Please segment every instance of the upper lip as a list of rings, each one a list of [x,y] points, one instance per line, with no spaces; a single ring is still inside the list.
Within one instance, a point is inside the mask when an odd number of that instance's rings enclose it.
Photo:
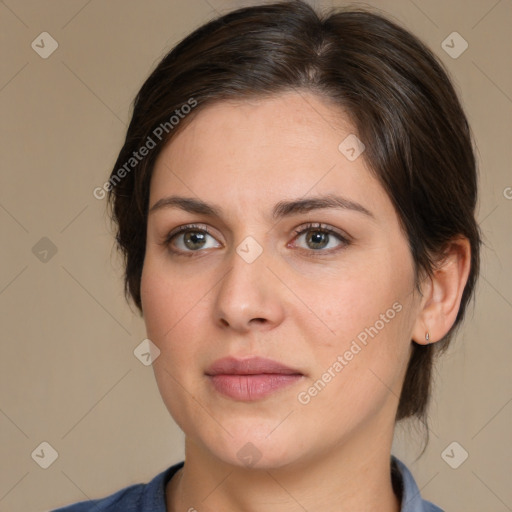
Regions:
[[[219,374],[236,375],[278,374],[291,374],[303,375],[300,371],[293,369],[273,360],[260,357],[253,357],[242,359],[238,359],[234,357],[226,357],[217,360],[209,366],[205,373],[210,376]]]

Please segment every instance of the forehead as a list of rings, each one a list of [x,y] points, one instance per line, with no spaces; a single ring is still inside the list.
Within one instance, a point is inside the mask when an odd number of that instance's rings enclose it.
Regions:
[[[325,138],[329,131],[336,141],[344,134],[354,133],[355,129],[350,122],[347,114],[338,106],[333,104],[331,100],[306,91],[299,92],[285,92],[271,96],[240,100],[224,100],[215,102],[197,111],[192,111],[192,121],[171,140],[166,149],[180,145],[180,152],[187,151],[192,147],[195,153],[199,156],[203,147],[210,153],[216,146],[221,152],[228,146],[238,146],[237,153],[242,154],[251,152],[255,148],[270,148],[279,146],[284,150],[295,148],[299,150],[315,150],[325,145]],[[223,144],[219,147],[215,143],[221,140]],[[287,158],[293,157],[290,153]]]
[[[240,209],[244,201],[275,201],[286,197],[300,197],[312,192],[325,194],[340,193],[362,203],[374,202],[385,193],[369,170],[363,156],[351,161],[338,147],[349,137],[356,137],[355,130],[343,110],[322,97],[306,92],[290,92],[263,99],[236,101],[221,101],[210,105],[195,114],[193,119],[171,139],[156,161],[151,182],[151,204],[166,194],[183,193],[219,203],[221,197],[238,198]]]

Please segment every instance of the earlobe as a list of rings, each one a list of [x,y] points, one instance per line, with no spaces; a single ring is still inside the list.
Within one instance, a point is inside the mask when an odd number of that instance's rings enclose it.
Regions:
[[[426,344],[433,343],[443,338],[454,324],[458,313],[463,293],[469,274],[471,262],[471,248],[468,238],[460,237],[450,241],[442,259],[438,263],[431,276],[426,280],[423,297],[412,335],[412,339],[419,344]]]

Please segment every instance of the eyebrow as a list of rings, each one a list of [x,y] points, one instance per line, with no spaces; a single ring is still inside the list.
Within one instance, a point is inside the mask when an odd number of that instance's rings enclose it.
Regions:
[[[372,218],[375,218],[372,212],[359,203],[347,199],[336,195],[326,195],[277,202],[273,209],[272,216],[274,220],[319,209],[340,209],[349,210],[361,213]],[[175,196],[169,196],[159,200],[150,208],[148,214],[158,210],[170,208],[176,208],[191,213],[200,214],[220,218],[222,217],[222,209],[220,206],[207,203],[199,199],[187,197]]]

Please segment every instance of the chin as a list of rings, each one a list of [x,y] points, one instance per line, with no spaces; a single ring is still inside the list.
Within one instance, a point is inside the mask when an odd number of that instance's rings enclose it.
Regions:
[[[268,437],[265,437],[276,427],[275,422],[271,428],[264,428],[260,425],[256,428],[239,428],[238,433],[227,427],[232,436],[223,431],[222,439],[213,439],[203,440],[202,444],[217,458],[227,464],[241,468],[254,469],[275,469],[287,466],[297,459],[298,454],[293,452],[298,448],[298,443],[292,443],[296,446],[289,445],[296,436],[284,430],[279,433],[275,432]]]

